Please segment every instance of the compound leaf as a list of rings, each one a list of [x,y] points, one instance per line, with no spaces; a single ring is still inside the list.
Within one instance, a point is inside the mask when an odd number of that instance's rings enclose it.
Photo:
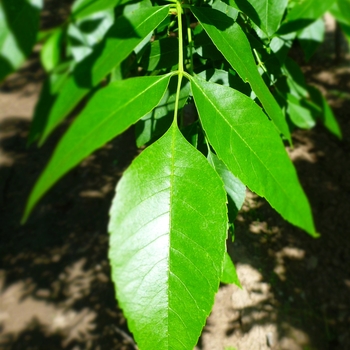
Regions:
[[[209,140],[219,158],[224,162],[228,169],[253,191],[264,198],[281,214],[283,218],[300,227],[312,235],[316,236],[310,207],[307,199],[298,180],[296,172],[283,146],[270,121],[265,118],[261,110],[251,99],[239,92],[228,87],[223,86],[193,78],[191,84],[193,94],[201,122]]]
[[[117,194],[111,207],[109,229],[111,234],[109,255],[118,302],[127,318],[129,329],[133,332],[140,350],[166,350],[171,349],[184,350],[193,349],[196,343],[212,307],[222,273],[227,231],[226,197],[221,180],[202,154],[187,142],[174,123],[167,133],[143,152],[132,164],[124,174],[117,187]]]
[[[193,12],[215,45],[244,81],[248,81],[269,116],[273,121],[281,133],[291,142],[290,132],[287,124],[278,104],[265,84],[258,71],[251,49],[249,42],[241,27],[230,18],[220,11],[207,8],[196,8],[192,7]]]
[[[40,143],[43,143],[48,136],[53,130],[74,108],[82,98],[106,76],[115,67],[123,61],[141,41],[161,23],[168,14],[168,6],[163,7],[141,8],[130,12],[116,19],[115,23],[108,32],[105,39],[101,44],[97,45],[93,53],[80,62],[76,68],[73,75],[66,82],[56,99],[47,117],[47,121],[42,132]],[[35,114],[34,118],[38,118]]]
[[[145,77],[133,78],[122,81],[116,81],[105,88],[100,90],[91,100],[86,107],[76,119],[59,143],[49,163],[41,175],[34,188],[28,201],[23,220],[25,220],[36,203],[47,190],[62,176],[87,156],[113,138],[120,134],[155,107],[161,99],[166,89],[170,79],[170,75],[155,77]]]

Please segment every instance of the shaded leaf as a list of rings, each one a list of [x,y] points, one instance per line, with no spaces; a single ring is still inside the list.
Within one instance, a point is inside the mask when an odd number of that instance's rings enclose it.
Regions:
[[[293,123],[297,126],[304,129],[310,129],[316,125],[315,121],[313,116],[310,110],[304,106],[302,104],[303,100],[299,98],[297,98],[293,95],[291,94],[287,94],[287,99],[288,103],[287,107],[287,111]]]
[[[167,87],[171,75],[157,77],[149,77],[133,78],[122,81],[117,81],[96,93],[86,107],[77,118],[60,141],[52,156],[49,163],[34,186],[27,204],[23,220],[25,220],[36,203],[42,196],[55,182],[87,156],[113,138],[120,134],[155,107],[159,102],[163,95]]]
[[[97,45],[93,53],[77,65],[73,75],[67,81],[54,102],[48,115],[40,142],[42,144],[52,131],[74,108],[83,97],[109,73],[124,60],[141,41],[151,32],[157,27],[168,14],[168,6],[163,7],[143,8],[130,12],[118,18],[107,34],[105,39],[101,44]],[[34,118],[40,117],[35,114]]]
[[[319,19],[299,32],[297,37],[300,44],[305,54],[306,62],[310,59],[317,49],[318,47],[324,40],[325,26],[323,19]]]
[[[264,118],[261,110],[251,99],[237,91],[227,87],[202,81],[194,77],[191,82],[192,91],[202,124],[209,140],[219,158],[224,162],[228,169],[253,191],[264,198],[288,221],[302,228],[313,236],[317,236],[314,226],[310,207],[307,199],[299,183],[295,169],[288,156],[279,137],[275,132],[271,122]]]
[[[248,81],[267,113],[281,133],[290,141],[290,133],[287,124],[278,104],[268,89],[259,73],[250,48],[249,42],[241,28],[237,23],[233,23],[232,19],[221,12],[208,8],[191,8],[194,14],[200,22],[216,46],[244,81]]]
[[[308,90],[313,101],[322,108],[321,120],[326,128],[337,137],[340,139],[342,138],[342,133],[338,123],[335,117],[333,112],[324,96],[321,93],[318,89],[312,86],[308,86]]]
[[[325,0],[321,1],[315,0],[307,0],[298,2],[287,15],[282,25],[278,31],[278,33],[283,34],[294,32],[298,31],[308,26],[313,22],[323,15],[333,4],[336,0]]]
[[[242,12],[249,16],[250,19],[270,38],[277,30],[279,26],[288,3],[288,0],[235,0],[235,2]]]
[[[0,82],[9,74],[21,66],[25,59],[30,54],[35,43],[39,27],[39,18],[40,2],[23,0],[2,0],[0,3]]]
[[[168,88],[163,97],[156,108],[155,108],[138,122],[135,129],[137,146],[140,147],[144,145],[165,133],[172,123],[175,105],[177,83],[177,79],[172,79],[169,84]],[[183,79],[179,97],[179,103],[178,107],[179,109],[183,108],[189,96],[190,89],[189,82]]]
[[[210,152],[208,154],[208,161],[214,168],[221,178],[224,184],[227,193],[229,198],[231,199],[234,204],[236,211],[236,215],[240,209],[241,209],[245,199],[246,195],[246,187],[237,177],[233,175],[231,171],[229,171],[223,161],[221,161],[214,153]]]
[[[146,50],[143,56],[142,63],[146,68],[146,70],[151,71],[158,69],[169,68],[177,64],[178,60],[178,39],[173,37],[170,37],[162,39],[153,41]]]
[[[189,350],[194,348],[214,302],[214,296],[218,289],[221,276],[225,250],[225,241],[227,232],[226,197],[221,180],[202,154],[189,144],[180,133],[177,127],[174,123],[164,136],[145,150],[132,164],[124,174],[117,187],[117,193],[110,212],[109,232],[111,233],[109,257],[112,268],[112,278],[115,284],[118,302],[127,318],[129,328],[133,333],[140,349],[144,350],[165,349]]]

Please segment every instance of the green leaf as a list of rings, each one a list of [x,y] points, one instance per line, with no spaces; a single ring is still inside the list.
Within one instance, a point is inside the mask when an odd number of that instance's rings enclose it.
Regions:
[[[350,25],[350,15],[349,17],[350,9],[350,0],[336,0],[330,10],[331,14],[337,19],[337,21],[341,23],[346,25]]]
[[[178,39],[173,37],[170,37],[162,39],[153,41],[148,47],[143,55],[142,64],[146,69],[148,71],[152,71],[158,69],[169,68],[177,64],[178,60]]]
[[[312,100],[318,105],[322,108],[322,112],[321,119],[325,127],[332,133],[337,137],[342,140],[342,133],[338,123],[327,101],[318,89],[312,86],[308,86],[308,90]]]
[[[293,123],[297,126],[304,129],[310,129],[315,126],[316,123],[312,114],[311,111],[302,104],[303,100],[304,99],[297,98],[293,95],[291,94],[287,94],[287,100],[288,102],[287,111]]]
[[[236,3],[239,7],[241,11],[248,15],[251,20],[270,38],[277,30],[279,26],[288,3],[288,0],[239,0],[241,1],[236,0]]]
[[[119,0],[81,0],[83,1],[79,1],[75,2],[72,8],[72,17],[75,19],[80,19],[88,17],[96,13],[112,9],[121,1]]]
[[[225,164],[229,170],[254,192],[263,197],[289,222],[302,228],[313,236],[317,236],[314,226],[310,207],[307,199],[298,180],[296,172],[271,122],[267,120],[261,110],[250,98],[231,88],[203,81],[193,77],[191,81],[192,91],[202,124],[207,136],[217,155]]]
[[[191,7],[192,11],[216,46],[244,81],[248,81],[267,113],[281,133],[291,142],[290,132],[287,124],[278,104],[265,84],[259,73],[251,51],[248,39],[238,24],[234,23],[232,19],[221,12],[208,8],[199,8]]]
[[[240,209],[241,209],[245,199],[246,195],[246,187],[237,177],[233,175],[231,171],[229,171],[223,162],[213,153],[209,151],[208,156],[208,161],[214,168],[221,178],[224,184],[227,193],[229,198],[231,199],[234,204],[236,211],[236,215]]]
[[[277,33],[284,34],[298,31],[308,26],[313,22],[323,15],[333,4],[336,0],[325,0],[321,1],[317,0],[305,0],[297,3],[287,15],[282,25]]]
[[[168,5],[163,7],[143,8],[130,12],[118,18],[107,34],[105,39],[101,44],[97,45],[93,53],[81,62],[77,66],[72,77],[69,78],[55,100],[47,118],[40,142],[42,144],[55,127],[70,113],[82,98],[106,76],[110,72],[124,60],[141,41],[161,23],[168,14],[169,9]],[[34,118],[39,117],[35,114]]]
[[[47,72],[52,71],[58,64],[61,58],[61,49],[62,35],[63,33],[61,28],[57,28],[47,40],[41,49],[40,56],[41,62]]]
[[[242,287],[237,274],[236,269],[229,254],[226,252],[225,254],[223,268],[223,273],[221,278],[221,282],[227,284],[233,284],[237,285],[241,290],[243,288]]]
[[[120,134],[155,107],[161,99],[166,89],[170,79],[170,75],[155,77],[145,77],[133,78],[121,81],[117,81],[96,93],[68,130],[59,143],[53,154],[52,158],[37,182],[31,194],[26,207],[23,220],[25,221],[35,204],[52,185],[67,172],[87,156],[113,138]]]
[[[124,174],[117,187],[117,193],[110,212],[109,232],[111,233],[109,257],[112,268],[112,278],[115,284],[118,302],[128,320],[129,329],[133,332],[139,348],[143,350],[186,350],[193,349],[196,343],[212,307],[222,273],[227,231],[226,198],[222,182],[203,155],[186,141],[174,123],[164,136],[145,150],[132,164]]]
[[[324,38],[325,29],[325,25],[323,19],[319,19],[299,32],[297,37],[300,44],[305,54],[306,61],[308,61],[315,52],[320,44],[323,42]]]
[[[30,54],[35,43],[39,27],[39,10],[37,2],[24,0],[2,0],[0,3],[0,81],[19,67],[25,61],[26,57]]]
[[[115,18],[114,12],[112,8],[111,8],[94,13],[89,16],[74,21],[69,24],[67,32],[68,36],[68,46],[67,50],[72,54],[76,62],[80,62],[87,56],[92,53],[94,47],[97,43],[101,42],[107,32],[114,22]]]

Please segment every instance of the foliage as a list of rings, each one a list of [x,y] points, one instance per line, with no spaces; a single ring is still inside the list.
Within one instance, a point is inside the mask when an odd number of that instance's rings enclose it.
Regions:
[[[110,212],[110,260],[119,303],[123,310],[140,349],[193,349],[210,312],[220,282],[240,284],[233,264],[226,250],[226,240],[245,198],[245,186],[267,200],[282,217],[313,236],[317,236],[309,204],[284,146],[292,142],[290,132],[294,127],[311,128],[319,120],[337,137],[342,137],[339,127],[325,99],[315,87],[307,85],[300,67],[287,54],[297,39],[309,60],[323,39],[324,25],[320,18],[329,8],[349,36],[350,19],[344,15],[350,7],[349,0],[302,1],[272,0],[195,0],[181,3],[176,0],[108,1],[76,0],[67,21],[60,26],[38,35],[40,0],[3,0],[0,4],[0,79],[19,67],[31,51],[38,38],[41,44],[41,61],[48,74],[37,104],[28,142],[41,144],[84,98],[87,103],[58,144],[47,166],[36,183],[28,201],[23,220],[27,219],[34,206],[54,183],[91,153],[135,124],[137,146],[148,146],[133,162],[118,185]]]

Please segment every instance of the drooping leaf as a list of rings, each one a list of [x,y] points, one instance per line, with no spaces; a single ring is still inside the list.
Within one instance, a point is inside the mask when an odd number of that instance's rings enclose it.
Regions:
[[[308,26],[299,32],[297,37],[300,44],[305,54],[306,61],[308,61],[315,52],[320,44],[323,42],[324,38],[325,29],[325,25],[323,19],[319,19]]]
[[[240,26],[222,12],[208,8],[194,8],[193,6],[192,11],[200,22],[211,39],[227,60],[237,72],[244,82],[248,81],[267,113],[281,133],[290,141],[290,133],[286,122],[278,104],[268,89],[259,73],[248,41]]]
[[[227,284],[234,284],[238,286],[238,287],[242,289],[242,287],[237,274],[236,269],[229,254],[226,251],[225,254],[223,268],[223,273],[221,278],[221,282]]]
[[[313,22],[322,16],[327,10],[331,8],[335,0],[325,0],[321,1],[317,0],[305,0],[297,3],[287,15],[282,25],[277,33],[284,34],[298,31],[308,26]]]
[[[203,155],[188,143],[174,123],[164,136],[145,150],[132,164],[124,174],[117,187],[117,193],[110,211],[109,233],[111,233],[109,257],[112,268],[112,278],[115,284],[118,302],[127,318],[129,328],[133,333],[140,349],[145,350],[186,350],[193,349],[196,343],[212,307],[222,273],[227,225],[226,206],[226,198],[222,182]]]
[[[324,96],[321,93],[318,89],[312,86],[308,86],[308,90],[312,100],[319,106],[322,108],[321,120],[326,128],[337,137],[340,139],[342,138],[342,133],[338,123],[335,117],[333,112]]]
[[[41,175],[30,195],[25,211],[23,221],[27,218],[32,209],[37,202],[52,185],[67,172],[87,156],[113,138],[120,134],[155,107],[161,99],[166,89],[170,79],[170,75],[166,75],[155,77],[147,77],[133,78],[112,83],[105,88],[96,93],[86,107],[77,118],[60,141],[52,156],[49,163]]]
[[[104,41],[100,44],[96,46],[94,52],[77,65],[73,75],[69,78],[60,92],[54,101],[47,118],[40,142],[43,143],[48,136],[53,130],[74,108],[83,97],[107,75],[112,69],[120,64],[145,37],[157,27],[168,14],[168,6],[162,7],[142,8],[128,13],[118,18],[115,23],[108,32]],[[34,118],[39,117],[35,114]]]
[[[29,54],[30,54],[35,43],[39,27],[39,12],[41,3],[33,0],[2,0],[0,3],[0,81],[4,79],[8,74],[12,73],[15,69],[19,68]]]
[[[194,77],[191,81],[192,91],[202,124],[210,143],[218,156],[232,173],[240,179],[246,186],[259,195],[266,198],[273,208],[279,212],[283,218],[300,227],[312,235],[316,235],[309,203],[298,180],[296,172],[287,154],[279,137],[275,132],[271,122],[264,118],[261,110],[251,99],[237,91],[227,87],[202,81]]]
[[[250,19],[270,38],[277,30],[279,26],[288,3],[288,0],[235,0],[235,2],[242,12],[249,16]]]

